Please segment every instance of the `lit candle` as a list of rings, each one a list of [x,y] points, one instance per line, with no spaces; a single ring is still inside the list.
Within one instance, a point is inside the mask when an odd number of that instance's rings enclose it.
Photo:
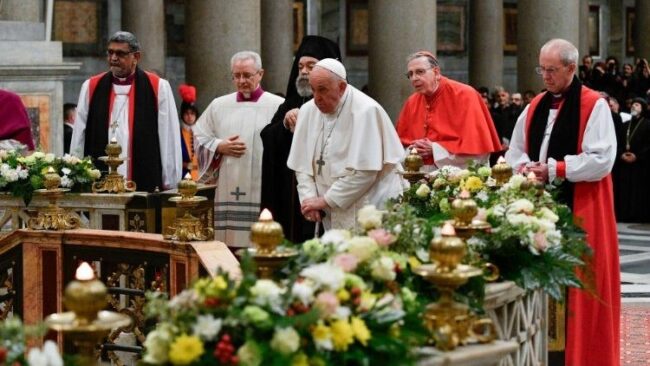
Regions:
[[[95,278],[93,269],[92,268],[87,262],[82,262],[82,264],[77,268],[76,272],[75,277],[77,280],[84,281],[91,280]]]
[[[410,153],[414,155],[417,155],[418,153],[418,152],[416,148],[412,148]]]
[[[497,164],[502,164],[506,163],[506,161],[504,157],[502,156],[500,156],[497,161]]]
[[[530,181],[536,181],[537,179],[536,175],[535,173],[531,171],[527,176],[527,179]]]
[[[259,217],[259,221],[272,221],[273,219],[271,212],[267,209],[265,208],[261,213]]]
[[[448,222],[443,225],[443,226],[440,233],[445,236],[454,236],[456,235],[455,230],[452,224]]]
[[[192,178],[190,173],[188,171],[184,177],[185,180],[191,180]]]
[[[117,139],[114,137],[112,137],[110,141],[111,144],[115,144],[117,143]]]
[[[56,173],[57,172],[53,169],[54,168],[50,166],[47,171],[47,173],[52,174],[52,173]]]

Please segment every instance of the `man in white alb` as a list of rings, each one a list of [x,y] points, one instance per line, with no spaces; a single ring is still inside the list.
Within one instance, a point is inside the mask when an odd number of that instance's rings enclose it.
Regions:
[[[403,154],[402,146],[390,118],[378,103],[346,82],[346,70],[338,60],[324,59],[316,63],[310,75],[310,84],[315,98],[301,106],[287,166],[296,172],[302,213],[310,221],[323,221],[325,228],[353,228],[356,224],[356,212],[367,203],[382,207],[387,199],[398,196],[403,190],[403,182],[396,172]]]
[[[249,235],[250,227],[258,218],[260,210],[261,188],[261,170],[263,147],[260,135],[261,130],[270,122],[274,114],[284,99],[261,89],[260,82],[264,73],[260,56],[253,51],[242,51],[234,55],[231,60],[232,79],[237,92],[214,99],[197,122],[194,128],[199,164],[199,181],[216,182],[218,186],[215,198],[215,238],[233,247],[244,247],[250,245]]]

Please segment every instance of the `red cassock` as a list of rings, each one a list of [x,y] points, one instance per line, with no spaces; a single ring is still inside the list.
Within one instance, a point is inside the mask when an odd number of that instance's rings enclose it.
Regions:
[[[26,110],[19,96],[9,91],[0,90],[0,140],[4,140],[13,139],[27,146],[28,150],[34,150],[34,143],[31,131],[31,124]]]
[[[469,86],[441,76],[438,89],[430,98],[416,92],[408,98],[403,107],[397,123],[397,132],[404,147],[409,146],[416,140],[426,137],[431,141],[438,143],[452,154],[473,155],[482,155],[501,150],[501,145],[490,114],[477,91]],[[430,159],[425,164],[430,165],[434,162]]]
[[[587,281],[587,285],[593,285],[593,293],[573,288],[569,290],[567,313],[567,338],[565,356],[565,365],[570,366],[603,365],[611,366],[620,364],[620,274],[617,229],[614,213],[611,173],[596,182],[575,182],[573,208],[575,221],[585,230],[588,243],[594,252],[590,262],[590,273],[593,277],[593,281]],[[598,93],[583,86],[581,92],[580,118],[577,153],[582,153],[582,141],[587,122],[596,102],[600,97]],[[527,136],[534,112],[543,94],[540,94],[532,101],[526,117],[526,136]],[[558,160],[558,167],[564,164]]]

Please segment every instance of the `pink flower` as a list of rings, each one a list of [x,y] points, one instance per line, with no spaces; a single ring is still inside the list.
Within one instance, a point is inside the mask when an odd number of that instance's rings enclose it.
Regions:
[[[547,242],[545,233],[541,231],[539,231],[534,234],[534,245],[536,249],[542,252],[544,252],[548,246],[548,242]]]
[[[359,260],[355,255],[349,254],[341,254],[336,256],[333,260],[334,264],[339,267],[346,272],[351,272],[355,270],[358,264]]]
[[[326,318],[330,316],[335,314],[337,309],[339,305],[339,301],[335,293],[329,292],[321,292],[316,298],[314,304],[319,310],[322,318]]]
[[[398,239],[393,235],[384,229],[375,229],[368,232],[367,235],[371,238],[375,240],[380,247],[388,247]]]

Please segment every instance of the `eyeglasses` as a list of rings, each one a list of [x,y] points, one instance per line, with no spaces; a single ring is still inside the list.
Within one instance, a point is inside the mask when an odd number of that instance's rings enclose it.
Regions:
[[[560,69],[562,67],[558,68],[552,67],[547,68],[540,66],[539,66],[535,68],[535,72],[539,75],[547,74],[552,75],[556,74]]]
[[[130,51],[116,50],[108,49],[106,52],[106,56],[110,57],[114,55],[118,57],[119,58],[123,58],[130,54],[137,52],[137,51],[132,52]]]
[[[427,71],[433,69],[431,68],[427,68],[425,69],[417,69],[413,71],[410,71],[405,74],[406,78],[410,80],[414,78],[416,76],[419,78],[423,77],[424,75]]]
[[[233,80],[237,80],[241,79],[248,80],[252,79],[255,75],[259,74],[259,71],[258,71],[254,73],[234,73],[232,74],[232,78]]]

